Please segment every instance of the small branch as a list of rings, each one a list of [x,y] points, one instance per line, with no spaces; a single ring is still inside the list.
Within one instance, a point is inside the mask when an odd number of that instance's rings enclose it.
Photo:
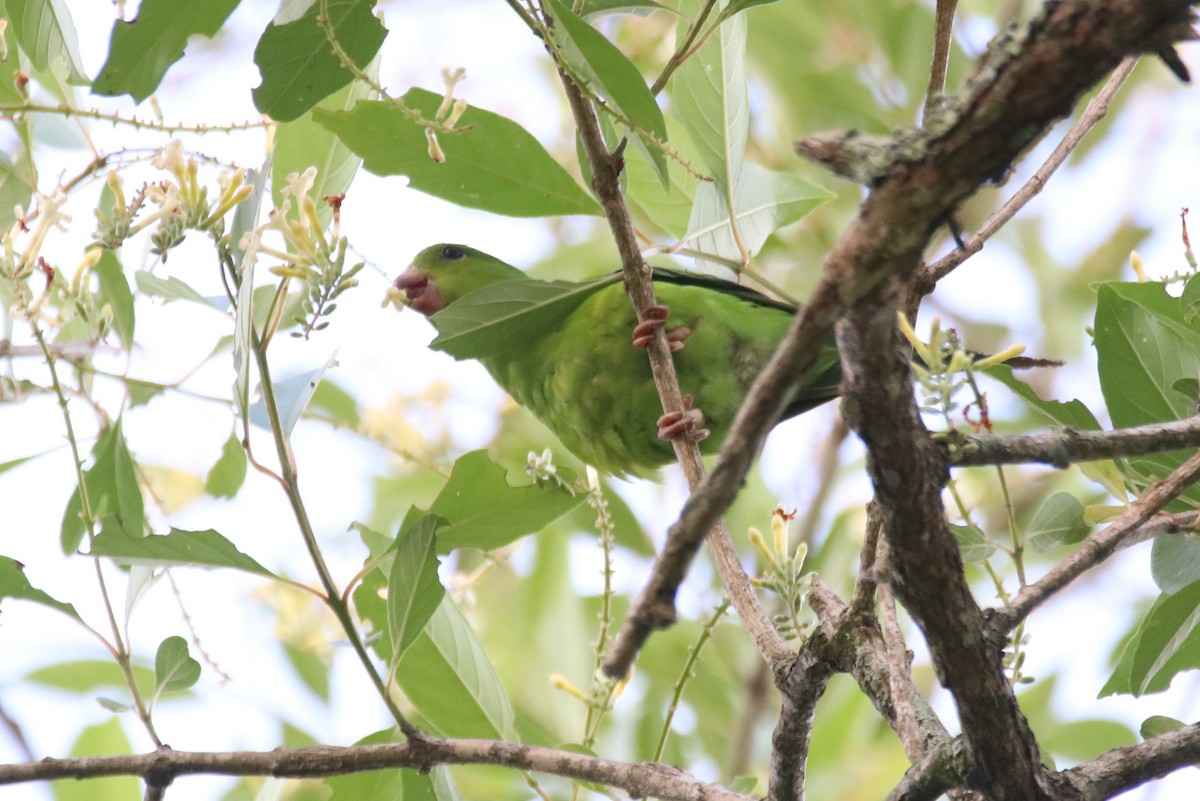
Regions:
[[[820,623],[819,638],[815,635],[801,650],[802,654],[811,649],[818,650],[820,656],[838,669],[853,676],[861,689],[891,727],[899,733],[901,715],[908,716],[914,725],[908,730],[916,735],[903,744],[911,759],[924,759],[928,754],[949,747],[951,737],[928,703],[912,683],[908,671],[894,676],[889,664],[886,646],[873,617],[862,614],[846,604],[826,585],[814,576],[809,602]],[[909,708],[902,713],[897,711],[897,703],[909,703]],[[904,684],[898,699],[893,692]]]
[[[934,40],[930,74],[924,106],[923,118],[928,119],[935,108],[941,95],[945,90],[945,84],[952,41],[953,23],[958,0],[936,0]]]
[[[1136,745],[1114,749],[1091,761],[1059,774],[1073,789],[1079,798],[1089,801],[1110,798],[1151,780],[1159,778],[1179,769],[1200,763],[1200,722],[1153,737]]]
[[[322,746],[261,752],[201,752],[175,751],[167,747],[142,755],[59,759],[49,758],[32,763],[0,765],[0,785],[66,778],[82,779],[119,775],[141,776],[157,786],[164,786],[179,776],[202,774],[234,776],[323,777],[390,768],[414,768],[425,772],[435,765],[484,764],[541,772],[600,783],[623,790],[635,797],[653,797],[671,801],[758,801],[754,798],[698,781],[674,767],[647,763],[629,764],[567,751],[488,740],[425,739],[406,743],[344,747]]]
[[[787,671],[785,680],[780,683],[782,702],[777,723],[772,736],[768,797],[772,801],[805,801],[806,765],[811,739],[813,720],[817,704],[834,672],[831,664],[807,650],[797,656]]]
[[[1002,638],[1039,606],[1089,570],[1106,560],[1123,547],[1142,541],[1146,535],[1143,525],[1160,510],[1197,482],[1200,478],[1200,453],[1194,455],[1169,475],[1150,487],[1105,529],[1085,540],[1072,555],[1052,568],[1042,579],[1022,589],[1007,607],[993,611],[988,624],[993,636]]]
[[[593,106],[566,73],[560,73],[567,99],[572,110],[591,169],[593,187],[601,203],[621,257],[626,289],[640,322],[648,319],[647,311],[657,305],[650,272],[640,254],[636,234],[618,181],[623,167],[621,152],[608,153]],[[705,527],[715,561],[732,602],[764,659],[773,666],[792,653],[774,628],[756,598],[723,523],[714,516]],[[609,651],[603,668],[608,675],[618,678],[627,674],[650,632],[675,621],[674,599],[678,581],[665,592],[652,581],[636,599]],[[647,350],[655,383],[665,412],[685,410],[665,332],[660,328]],[[706,474],[697,443],[681,436],[672,443],[690,489],[695,492]],[[654,573],[665,571],[682,581],[696,548],[684,552],[671,546],[669,532],[667,544],[655,562]]]
[[[911,695],[915,690],[911,678],[912,653],[907,649],[899,622],[894,596],[888,583],[881,583],[879,589],[880,620],[888,668],[889,693],[896,711],[894,726],[909,759],[914,762],[923,757],[926,751],[915,715],[915,705]]]
[[[1039,435],[969,435],[953,461],[953,466],[971,466],[1034,463],[1043,463],[1059,468],[1066,468],[1075,463],[1138,456],[1200,447],[1200,415],[1182,420],[1107,431],[1084,431],[1073,429]]]
[[[13,104],[0,104],[0,116],[11,118],[15,115],[30,113],[56,114],[70,118],[86,118],[130,126],[137,129],[145,129],[169,133],[184,132],[199,134],[214,133],[226,133],[267,127],[273,123],[265,120],[261,121],[210,125],[171,124],[151,121],[88,109],[81,109],[63,105],[56,106],[31,103]]]
[[[1139,61],[1139,56],[1130,56],[1121,62],[1051,154],[1028,181],[999,208],[988,217],[975,233],[966,240],[961,247],[923,269],[915,281],[913,293],[918,298],[931,292],[937,283],[971,256],[983,249],[985,243],[1006,224],[1020,209],[1041,192],[1049,178],[1078,146],[1085,136],[1106,116],[1111,102]]]

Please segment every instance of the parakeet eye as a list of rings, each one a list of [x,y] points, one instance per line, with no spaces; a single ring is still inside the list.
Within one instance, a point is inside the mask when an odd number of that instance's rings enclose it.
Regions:
[[[450,260],[460,260],[465,258],[465,252],[462,248],[454,246],[448,246],[443,249],[442,254],[443,258]]]

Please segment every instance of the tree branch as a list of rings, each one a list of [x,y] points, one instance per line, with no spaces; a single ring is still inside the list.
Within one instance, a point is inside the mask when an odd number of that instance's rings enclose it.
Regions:
[[[864,297],[891,275],[913,275],[933,232],[978,186],[1003,176],[1015,158],[1072,108],[1077,98],[1127,56],[1188,36],[1190,0],[1118,0],[1101,8],[1084,0],[1067,0],[1049,7],[1046,13],[1018,34],[1005,34],[958,98],[952,100],[923,131],[910,132],[892,141],[887,161],[870,196],[824,262],[824,277],[752,388],[731,425],[714,468],[691,495],[669,537],[638,604],[671,602],[687,565],[711,526],[732,502],[770,426],[825,344],[836,321],[851,304]],[[627,620],[622,639],[638,638]]]
[[[621,148],[609,153],[591,103],[566,73],[559,73],[592,171],[592,186],[601,202],[621,258],[626,288],[640,321],[647,320],[647,310],[657,305],[650,272],[640,254],[634,229],[618,180],[623,167]],[[678,578],[665,593],[660,591],[662,584],[651,582],[636,599],[609,650],[604,665],[605,672],[612,677],[626,676],[641,647],[652,631],[675,622],[674,595],[695,553],[663,548],[652,569]],[[714,516],[706,525],[715,562],[734,606],[761,654],[773,668],[791,657],[791,652],[761,608],[739,560],[723,521]],[[665,332],[660,328],[647,349],[653,376],[665,412],[685,409]],[[697,442],[679,436],[672,443],[690,489],[694,492],[704,478],[704,468]]]
[[[938,282],[973,255],[982,250],[986,242],[996,233],[1042,190],[1051,176],[1083,140],[1087,133],[1107,115],[1111,102],[1139,61],[1137,56],[1125,59],[1109,77],[1105,84],[1088,105],[1047,159],[1035,172],[1001,207],[991,214],[975,232],[958,248],[932,264],[925,267],[915,282],[909,305],[931,292]]]
[[[971,466],[1013,464],[1036,462],[1064,469],[1075,463],[1138,456],[1200,447],[1200,415],[1182,420],[1107,431],[1084,431],[1073,429],[1038,435],[970,435],[956,455],[953,466]]]
[[[82,779],[119,775],[138,775],[154,786],[165,786],[178,776],[201,774],[240,776],[321,777],[392,768],[412,768],[427,772],[434,765],[487,764],[540,772],[600,783],[624,790],[634,797],[654,797],[671,801],[754,801],[753,797],[739,794],[697,780],[672,766],[650,763],[631,764],[560,750],[488,740],[453,740],[428,738],[401,743],[347,747],[322,746],[261,752],[201,752],[175,751],[167,747],[141,755],[49,759],[23,764],[0,765],[0,785],[66,778]]]
[[[1090,801],[1110,798],[1151,780],[1162,777],[1175,770],[1200,763],[1200,722],[1153,737],[1136,745],[1114,749],[1095,759],[1060,774],[1078,795],[1076,797]]]
[[[992,611],[989,626],[993,637],[1003,637],[1040,605],[1086,572],[1107,559],[1120,549],[1144,540],[1147,536],[1143,524],[1200,479],[1200,453],[1194,455],[1169,475],[1157,482],[1148,489],[1104,530],[1086,539],[1072,555],[1052,568],[1042,579],[1023,588],[1007,607]]]

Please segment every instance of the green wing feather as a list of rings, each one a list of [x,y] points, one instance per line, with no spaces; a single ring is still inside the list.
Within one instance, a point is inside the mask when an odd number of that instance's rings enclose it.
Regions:
[[[637,320],[621,283],[601,285],[558,324],[529,334],[522,347],[479,359],[498,382],[517,402],[531,411],[581,459],[608,473],[646,475],[674,459],[672,445],[657,438],[657,419],[663,413],[646,356],[631,345],[631,334]],[[704,453],[716,453],[744,396],[792,322],[794,308],[741,285],[709,276],[656,268],[653,275],[658,302],[671,308],[666,328],[686,327],[690,331],[683,349],[673,355],[682,391],[692,395],[712,436],[699,444]],[[424,250],[413,263],[432,277],[448,304],[465,294],[501,280],[531,280],[514,267],[465,246],[438,246]],[[832,342],[780,416],[796,415],[836,397],[842,373]],[[441,263],[447,248],[460,250],[453,264]]]

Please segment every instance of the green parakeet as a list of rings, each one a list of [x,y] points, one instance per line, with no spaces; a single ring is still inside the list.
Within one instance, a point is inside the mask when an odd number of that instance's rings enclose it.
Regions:
[[[655,269],[652,277],[660,306],[655,317],[640,324],[619,280],[599,286],[557,324],[535,333],[517,347],[479,359],[499,385],[545,424],[582,460],[613,475],[647,475],[675,458],[669,439],[683,435],[699,441],[703,453],[717,451],[742,399],[790,325],[795,309],[738,284],[702,275]],[[492,256],[463,245],[441,244],[423,249],[394,283],[395,291],[404,293],[406,304],[439,324],[437,313],[473,292],[484,293],[502,282],[533,280],[520,270]],[[682,390],[694,396],[694,408],[664,416],[647,357],[635,348],[647,346],[657,327],[665,328]],[[804,412],[837,396],[842,370],[832,342],[788,404],[781,419]]]

